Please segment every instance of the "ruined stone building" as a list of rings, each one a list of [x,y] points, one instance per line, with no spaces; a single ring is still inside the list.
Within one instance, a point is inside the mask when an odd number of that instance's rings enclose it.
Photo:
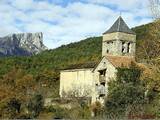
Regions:
[[[121,15],[111,27],[110,29],[103,33],[102,48],[102,58],[100,62],[95,64],[96,63],[81,64],[73,66],[75,67],[70,67],[67,69],[61,71],[60,74],[60,91],[59,93],[61,97],[65,97],[70,94],[73,94],[78,97],[90,97],[92,102],[94,102],[98,100],[102,102],[104,97],[107,96],[107,91],[108,91],[107,87],[107,82],[112,79],[115,79],[116,77],[117,68],[120,67],[128,67],[131,65],[132,61],[135,61],[136,38],[136,34],[130,29],[121,17]]]

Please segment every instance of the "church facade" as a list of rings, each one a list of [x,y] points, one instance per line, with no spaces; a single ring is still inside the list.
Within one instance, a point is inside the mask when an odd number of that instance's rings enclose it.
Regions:
[[[100,63],[89,63],[76,65],[67,69],[63,70],[61,70],[60,75],[60,92],[59,90],[60,97],[66,97],[73,94],[74,96],[79,97],[90,97],[92,103],[96,101],[100,101],[102,103],[104,102],[104,98],[107,96],[108,88],[107,82],[113,79],[116,79],[116,74],[118,66],[119,67],[130,67],[131,63],[136,61],[135,60],[136,40],[136,35],[127,25],[124,21],[121,16],[116,20],[116,21],[111,27],[111,28],[104,33],[103,32],[102,49],[102,59],[98,62]]]

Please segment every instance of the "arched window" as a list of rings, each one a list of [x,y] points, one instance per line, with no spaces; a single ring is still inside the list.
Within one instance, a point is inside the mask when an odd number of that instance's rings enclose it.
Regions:
[[[125,53],[125,42],[123,40],[122,45],[122,53]]]
[[[131,43],[128,43],[127,48],[127,53],[130,53],[130,47]]]

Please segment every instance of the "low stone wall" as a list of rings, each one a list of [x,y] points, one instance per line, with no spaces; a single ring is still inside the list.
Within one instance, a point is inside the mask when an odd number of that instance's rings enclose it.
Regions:
[[[91,104],[91,98],[46,98],[44,101],[44,106],[46,107],[50,106],[54,106],[59,105],[61,107],[65,108],[70,109],[78,103],[81,104],[85,103],[89,105]]]

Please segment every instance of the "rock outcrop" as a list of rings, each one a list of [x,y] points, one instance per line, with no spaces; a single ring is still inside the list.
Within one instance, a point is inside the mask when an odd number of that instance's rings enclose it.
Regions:
[[[47,49],[47,48],[43,43],[43,34],[41,33],[20,33],[18,34],[14,34],[6,36],[2,38],[0,38],[0,56],[24,56],[37,54]]]

